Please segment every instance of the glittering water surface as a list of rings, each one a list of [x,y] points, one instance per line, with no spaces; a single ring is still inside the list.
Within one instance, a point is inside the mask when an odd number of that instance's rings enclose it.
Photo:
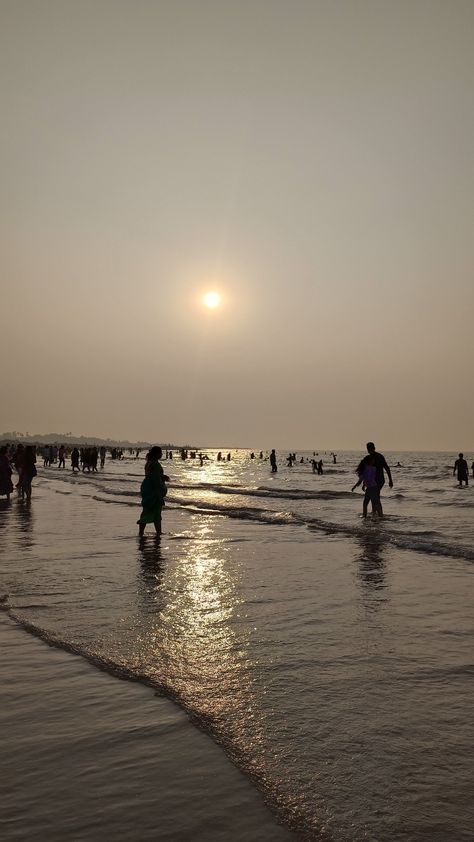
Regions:
[[[139,543],[134,531],[143,461],[108,462],[102,474],[78,476],[54,468],[40,469],[31,508],[17,501],[0,509],[1,592],[7,595],[11,614],[47,638],[78,651],[109,669],[150,682],[178,702],[255,782],[282,818],[310,840],[472,840],[472,766],[473,596],[474,526],[472,489],[456,489],[448,454],[386,454],[394,469],[395,489],[384,489],[385,521],[360,521],[361,495],[350,493],[359,454],[342,453],[322,476],[313,475],[307,461],[288,469],[280,457],[280,471],[272,477],[267,461],[250,460],[247,452],[233,452],[231,462],[205,464],[175,459],[164,464],[171,481],[164,518],[165,534],[159,543],[151,534]]]

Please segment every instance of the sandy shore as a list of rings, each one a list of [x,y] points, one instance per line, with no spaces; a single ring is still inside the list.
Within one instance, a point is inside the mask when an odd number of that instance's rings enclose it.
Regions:
[[[278,842],[296,837],[278,824],[256,791],[210,739],[189,723],[185,714],[167,699],[156,696],[152,689],[118,679],[100,671],[81,658],[56,649],[28,634],[5,614],[0,614],[1,656],[0,660],[2,756],[0,782],[1,823],[3,840],[98,840],[103,838],[118,840],[245,840]]]

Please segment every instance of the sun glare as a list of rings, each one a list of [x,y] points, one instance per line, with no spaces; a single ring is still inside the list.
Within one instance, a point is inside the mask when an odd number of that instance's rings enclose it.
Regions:
[[[209,309],[216,309],[220,305],[221,299],[220,295],[215,291],[209,291],[204,295],[203,300],[204,305]]]

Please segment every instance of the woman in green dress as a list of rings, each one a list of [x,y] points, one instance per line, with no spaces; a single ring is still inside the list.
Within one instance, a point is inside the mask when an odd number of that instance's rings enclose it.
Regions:
[[[162,450],[160,446],[155,446],[147,453],[145,468],[145,478],[141,484],[142,512],[138,521],[140,538],[144,535],[145,527],[148,522],[154,524],[157,535],[161,535],[161,514],[167,490],[165,482],[170,478],[164,474],[163,469],[159,461],[162,455]]]

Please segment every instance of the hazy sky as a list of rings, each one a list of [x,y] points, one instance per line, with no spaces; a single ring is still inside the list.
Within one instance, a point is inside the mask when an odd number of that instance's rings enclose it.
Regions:
[[[383,449],[474,449],[473,343],[474,335],[474,0],[51,0],[0,0],[1,322],[0,340],[3,377],[0,430],[57,431],[152,440],[263,448],[361,447],[371,438]],[[221,291],[222,307],[206,313],[200,298],[209,289]]]

